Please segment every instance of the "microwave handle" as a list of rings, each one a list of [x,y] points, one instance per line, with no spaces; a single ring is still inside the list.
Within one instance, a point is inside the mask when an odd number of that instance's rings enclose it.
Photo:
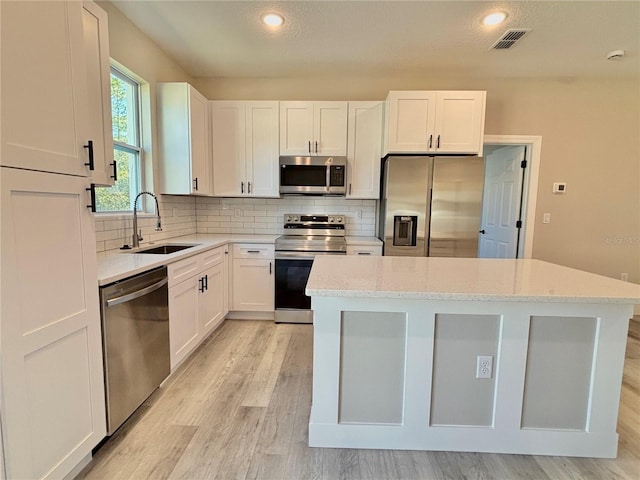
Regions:
[[[331,170],[331,165],[327,165],[326,170],[326,185],[325,189],[328,193],[330,190]]]

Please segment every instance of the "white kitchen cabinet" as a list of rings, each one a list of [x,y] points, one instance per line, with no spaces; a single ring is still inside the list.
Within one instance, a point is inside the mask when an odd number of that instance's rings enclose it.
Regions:
[[[232,296],[231,311],[249,311],[274,312],[275,278],[274,246],[263,244],[238,244],[233,246]]]
[[[347,189],[346,198],[359,199],[378,199],[380,190],[380,174],[382,151],[383,120],[384,102],[349,102],[348,126],[347,171]]]
[[[157,83],[157,101],[160,161],[160,185],[159,192],[166,194],[211,195],[211,176],[209,147],[208,100],[187,83],[181,82]]]
[[[352,255],[375,256],[382,256],[382,245],[360,245],[354,244],[356,245],[347,245],[347,255]]]
[[[87,82],[83,41],[82,2],[4,2],[0,3],[1,13],[1,37],[2,51],[1,66],[2,104],[1,117],[2,131],[0,165],[81,176],[88,176],[88,142]]]
[[[282,101],[280,105],[280,155],[323,156],[345,156],[347,149],[347,102],[340,101],[329,102]]]
[[[210,117],[213,161],[213,195],[225,197],[243,196],[266,197],[279,197],[278,145],[279,107],[278,101],[258,101],[254,102],[236,101],[210,101]]]
[[[93,168],[90,172],[92,182],[99,185],[109,186],[114,184],[117,176],[113,148],[111,103],[109,41],[108,34],[108,18],[106,12],[91,0],[83,0],[83,26],[85,61],[87,76],[87,105],[89,112],[87,128],[89,129],[88,138],[92,140],[93,160]]]
[[[385,153],[482,154],[486,97],[486,91],[390,91],[386,103]]]
[[[173,372],[218,325],[223,321],[226,314],[225,309],[227,287],[225,271],[227,263],[227,246],[221,246],[203,253],[172,263],[168,265],[169,289],[169,317],[171,361],[171,369]]]
[[[87,457],[106,433],[101,332],[93,218],[88,208],[88,178],[11,168],[1,168],[1,273],[2,301],[0,306],[2,403],[1,420],[7,478],[63,478]]]

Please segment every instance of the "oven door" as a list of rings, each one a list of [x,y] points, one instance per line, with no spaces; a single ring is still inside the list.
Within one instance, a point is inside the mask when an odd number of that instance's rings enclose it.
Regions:
[[[319,255],[343,255],[347,253],[338,251],[324,252],[276,251],[275,262],[275,323],[313,323],[313,315],[311,309],[311,298],[305,294],[306,286],[313,263],[314,258]]]
[[[310,253],[296,252],[276,252],[275,267],[275,323],[312,323],[311,299],[305,293],[306,284],[312,267],[314,255]]]

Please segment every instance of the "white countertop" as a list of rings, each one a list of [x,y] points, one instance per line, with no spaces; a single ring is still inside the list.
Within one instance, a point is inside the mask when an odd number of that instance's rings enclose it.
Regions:
[[[640,304],[640,285],[630,283],[537,260],[528,260],[406,257],[358,256],[324,256],[315,259],[305,292],[308,296],[340,297],[391,298],[478,301],[520,301],[582,303],[611,303]]]
[[[170,254],[136,254],[134,250],[114,250],[97,254],[98,284],[102,286],[137,274],[164,265],[195,255],[216,247],[230,243],[274,243],[278,235],[223,234],[197,234],[172,238],[156,242],[155,245],[173,244],[197,244],[197,246]],[[147,243],[135,250],[147,249],[155,244]]]
[[[382,241],[376,237],[370,236],[346,236],[346,241],[348,245],[374,246],[382,246]]]

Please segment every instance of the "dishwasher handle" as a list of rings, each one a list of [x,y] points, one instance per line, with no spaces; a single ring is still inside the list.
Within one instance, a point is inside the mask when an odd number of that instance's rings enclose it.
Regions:
[[[134,292],[107,300],[106,303],[107,307],[111,307],[120,304],[139,298],[152,292],[162,287],[168,283],[168,279],[166,277],[158,282]]]

